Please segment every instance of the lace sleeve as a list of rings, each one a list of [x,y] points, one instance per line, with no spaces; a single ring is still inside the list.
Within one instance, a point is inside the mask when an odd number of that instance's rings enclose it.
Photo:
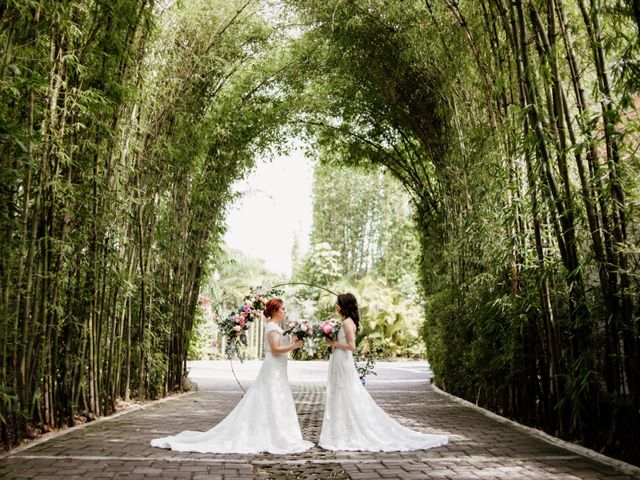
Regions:
[[[265,325],[265,335],[272,331],[277,331],[281,332],[281,330],[275,323],[271,322],[267,322]]]

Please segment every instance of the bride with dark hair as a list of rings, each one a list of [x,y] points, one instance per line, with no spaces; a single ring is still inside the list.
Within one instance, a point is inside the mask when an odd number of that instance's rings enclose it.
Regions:
[[[186,452],[215,453],[242,453],[246,454],[266,452],[278,454],[288,454],[301,452],[311,448],[313,444],[302,439],[293,397],[287,374],[287,353],[302,346],[303,341],[296,339],[292,342],[285,338],[279,324],[285,317],[286,310],[282,300],[278,298],[272,298],[267,303],[263,313],[266,318],[264,327],[265,349],[265,358],[257,378],[240,401],[228,416],[208,431],[184,431],[176,435],[151,440],[151,446]]]
[[[325,339],[333,350],[329,364],[325,408],[319,444],[322,448],[329,450],[400,451],[426,449],[448,444],[447,436],[424,434],[407,428],[395,421],[376,404],[362,384],[354,364],[352,353],[356,348],[355,337],[360,324],[360,318],[357,300],[353,294],[346,293],[338,295],[336,310],[342,317],[342,327],[339,331],[337,340]]]

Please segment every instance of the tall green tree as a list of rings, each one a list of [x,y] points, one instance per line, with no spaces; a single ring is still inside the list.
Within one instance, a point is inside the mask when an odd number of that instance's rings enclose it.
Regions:
[[[638,258],[635,209],[637,166],[634,143],[638,120],[631,100],[637,93],[635,57],[638,36],[631,4],[622,2],[611,8],[597,1],[568,3],[561,0],[384,2],[291,1],[308,28],[296,48],[314,81],[292,81],[306,99],[306,108],[299,120],[326,150],[355,166],[385,167],[411,194],[421,246],[421,274],[427,315],[423,330],[437,382],[454,393],[567,438],[637,461],[640,392],[637,281],[632,272]]]
[[[181,386],[188,342],[200,287],[223,230],[231,183],[251,166],[256,152],[281,141],[285,131],[307,132],[321,150],[351,167],[390,172],[410,196],[420,248],[420,274],[426,314],[423,331],[437,382],[450,391],[529,424],[635,462],[640,458],[640,373],[638,193],[638,14],[635,1],[565,0],[430,0],[423,2],[286,0],[282,9],[254,0],[220,1],[190,0],[168,5],[145,0],[89,1],[13,0],[0,6],[0,250],[0,436],[7,447],[33,431],[112,411],[117,397],[152,397]],[[372,246],[354,247],[364,236],[361,216],[349,233],[344,266],[355,271],[374,264]]]
[[[233,197],[229,186],[252,165],[254,154],[270,142],[284,117],[281,99],[270,94],[271,84],[286,57],[277,53],[279,33],[268,24],[259,1],[214,2],[194,0],[165,6],[144,0],[43,2],[11,1],[1,7],[0,132],[0,176],[2,184],[0,342],[0,435],[6,448],[37,431],[74,423],[79,414],[88,418],[113,412],[117,398],[154,397],[183,386],[188,343],[193,325],[200,286],[224,229],[225,208]]]
[[[415,276],[418,253],[417,238],[413,229],[412,214],[409,197],[395,179],[386,175],[382,171],[366,172],[340,164],[341,159],[324,158],[315,168],[313,187],[313,223],[311,238],[313,244],[326,243],[339,254],[340,272],[349,277],[358,278],[368,274],[380,276],[394,285],[406,275]]]

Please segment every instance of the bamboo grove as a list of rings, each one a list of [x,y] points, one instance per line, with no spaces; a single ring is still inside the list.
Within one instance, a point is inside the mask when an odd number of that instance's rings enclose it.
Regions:
[[[312,88],[306,88],[307,110],[301,120],[340,164],[382,167],[400,180],[413,197],[422,249],[421,272],[426,311],[423,333],[436,382],[450,392],[526,424],[542,427],[551,433],[636,462],[640,461],[640,386],[638,242],[638,108],[640,17],[637,2],[586,0],[473,0],[427,0],[419,2],[364,1],[358,2],[294,1],[302,17],[312,26],[299,50],[317,80]]]
[[[446,390],[519,421],[630,461],[640,462],[640,401],[638,175],[640,56],[640,10],[636,0],[375,0],[189,1],[154,3],[149,0],[21,1],[6,2],[0,11],[1,166],[2,210],[1,236],[0,385],[2,440],[8,447],[35,429],[71,424],[76,417],[111,413],[118,398],[153,397],[181,387],[199,287],[220,242],[232,182],[250,169],[255,155],[293,135],[304,135],[327,163],[382,170],[397,178],[412,198],[421,253],[420,272],[425,311],[422,330],[437,383]]]
[[[2,209],[0,270],[2,278],[0,326],[0,418],[2,442],[6,448],[39,431],[114,412],[118,399],[154,397],[181,388],[186,374],[186,355],[201,281],[222,234],[225,207],[231,197],[230,186],[249,167],[262,139],[267,139],[278,102],[259,98],[268,84],[268,69],[256,67],[274,35],[256,13],[256,2],[189,2],[188,8],[160,6],[149,0],[52,1],[10,1],[1,7],[0,134]]]

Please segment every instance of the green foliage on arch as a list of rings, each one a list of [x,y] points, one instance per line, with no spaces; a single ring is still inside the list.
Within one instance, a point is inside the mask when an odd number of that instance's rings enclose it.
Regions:
[[[0,277],[0,400],[4,406],[0,434],[7,447],[34,430],[74,423],[76,417],[111,413],[119,397],[154,397],[182,387],[185,360],[201,283],[219,246],[232,182],[246,173],[256,154],[279,142],[286,131],[305,135],[336,162],[371,172],[384,167],[410,195],[420,254],[418,269],[425,308],[424,337],[438,383],[450,391],[516,419],[631,461],[640,461],[640,363],[638,215],[638,15],[631,2],[506,0],[352,1],[289,0],[275,6],[256,0],[189,0],[161,5],[146,0],[84,1],[14,0],[1,6],[0,53]]]
[[[1,242],[2,299],[0,306],[0,400],[3,405],[0,436],[6,448],[20,442],[24,435],[114,412],[119,399],[154,398],[185,387],[187,349],[193,331],[199,289],[212,260],[218,253],[226,209],[233,197],[230,186],[253,166],[255,155],[275,142],[290,107],[273,92],[272,84],[287,57],[280,53],[282,35],[267,22],[260,2],[192,0],[159,4],[145,0],[37,1],[11,1],[1,8],[0,114]]]
[[[637,11],[628,3],[515,0],[397,2],[385,0],[358,2],[291,0],[307,28],[295,50],[310,66],[312,83],[296,82],[309,107],[299,119],[320,144],[343,164],[368,170],[381,166],[394,175],[411,195],[421,258],[419,268],[426,313],[422,331],[437,382],[448,390],[509,417],[635,462],[640,461],[638,434],[640,430],[640,345],[637,229],[638,169],[636,158],[639,119],[637,114],[639,33]]]

